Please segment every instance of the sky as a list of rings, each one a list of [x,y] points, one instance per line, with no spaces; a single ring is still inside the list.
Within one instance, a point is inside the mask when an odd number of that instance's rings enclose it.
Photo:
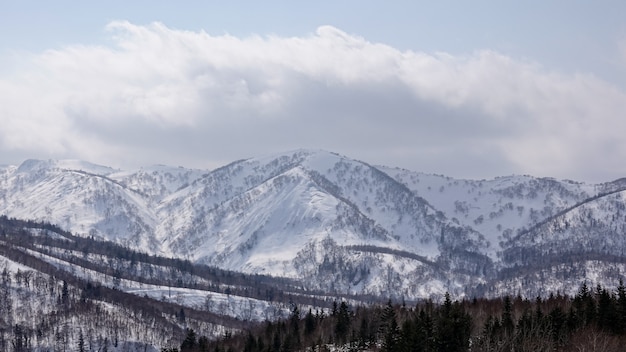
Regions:
[[[18,164],[27,159],[80,159],[125,170],[155,164],[212,169],[236,160],[304,148],[328,150],[372,164],[473,179],[522,174],[597,183],[626,177],[626,20],[626,2],[620,1],[379,1],[255,2],[179,1],[0,1],[0,164]]]

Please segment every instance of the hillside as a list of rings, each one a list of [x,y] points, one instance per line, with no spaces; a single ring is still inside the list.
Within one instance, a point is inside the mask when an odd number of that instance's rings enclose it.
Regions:
[[[530,298],[549,291],[574,292],[583,280],[605,284],[624,271],[624,183],[620,181],[596,185],[527,176],[510,176],[487,180],[462,180],[386,167],[377,167],[336,154],[322,151],[300,150],[292,152],[238,161],[212,171],[156,166],[124,171],[78,161],[43,161],[29,160],[18,166],[7,166],[0,170],[0,214],[10,217],[50,223],[79,236],[110,241],[148,253],[183,259],[248,274],[265,274],[295,280],[302,289],[332,294],[367,295],[413,299],[428,297],[441,298],[446,291],[458,296],[497,295],[511,289]]]

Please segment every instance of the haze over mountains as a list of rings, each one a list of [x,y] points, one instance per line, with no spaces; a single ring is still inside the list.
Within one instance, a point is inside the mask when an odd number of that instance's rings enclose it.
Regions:
[[[464,180],[369,164],[325,151],[298,150],[281,154],[237,161],[213,171],[157,166],[131,171],[122,171],[81,161],[27,160],[20,165],[0,167],[0,214],[15,218],[49,222],[80,236],[113,241],[144,252],[180,258],[229,270],[293,278],[305,289],[344,294],[364,294],[410,298],[439,297],[447,291],[460,296],[492,296],[509,293],[532,297],[550,292],[574,292],[584,280],[610,286],[626,271],[626,180],[594,184],[527,176],[510,176],[487,180]]]

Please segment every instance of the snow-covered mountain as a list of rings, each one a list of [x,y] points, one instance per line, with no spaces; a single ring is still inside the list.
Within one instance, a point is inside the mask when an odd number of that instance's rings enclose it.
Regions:
[[[411,298],[442,295],[446,290],[458,294],[498,294],[510,289],[531,296],[543,290],[574,291],[584,279],[612,284],[623,275],[625,259],[626,183],[622,180],[596,185],[527,176],[502,177],[491,180],[462,180],[385,167],[377,167],[336,154],[322,151],[299,150],[282,154],[237,161],[213,171],[154,166],[132,171],[122,171],[78,161],[25,161],[22,165],[0,167],[0,214],[18,218],[50,222],[79,235],[110,240],[144,251],[176,257],[247,273],[260,273],[299,279],[304,288],[340,293],[369,294]]]

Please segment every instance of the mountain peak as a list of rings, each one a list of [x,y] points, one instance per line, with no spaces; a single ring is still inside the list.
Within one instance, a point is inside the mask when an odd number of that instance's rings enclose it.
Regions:
[[[498,290],[497,271],[526,265],[527,272],[549,275],[562,269],[550,265],[560,262],[563,248],[583,258],[586,253],[619,255],[626,250],[626,244],[621,235],[626,227],[626,193],[608,193],[622,191],[626,181],[618,180],[610,184],[594,185],[527,176],[509,176],[486,180],[466,180],[370,165],[329,151],[312,149],[296,150],[237,161],[212,171],[156,166],[151,166],[132,171],[122,171],[77,160],[26,160],[18,167],[6,168],[0,178],[0,214],[54,223],[79,235],[103,238],[141,249],[220,266],[227,269],[304,279],[311,288],[328,289],[330,284],[339,292],[369,293],[415,297],[423,285],[430,285],[427,294],[449,291],[459,293],[478,282]],[[535,260],[549,256],[552,262]]]
[[[53,162],[52,160],[46,160],[48,161],[33,159],[27,159],[17,168],[16,173],[31,173],[39,171],[50,168]]]
[[[119,171],[109,167],[95,164],[81,160],[71,159],[63,159],[57,160],[51,159],[45,160],[31,159],[27,159],[18,167],[16,172],[21,173],[28,173],[39,172],[45,170],[51,170],[55,169],[81,171],[93,174],[104,176],[108,175],[114,172]]]

